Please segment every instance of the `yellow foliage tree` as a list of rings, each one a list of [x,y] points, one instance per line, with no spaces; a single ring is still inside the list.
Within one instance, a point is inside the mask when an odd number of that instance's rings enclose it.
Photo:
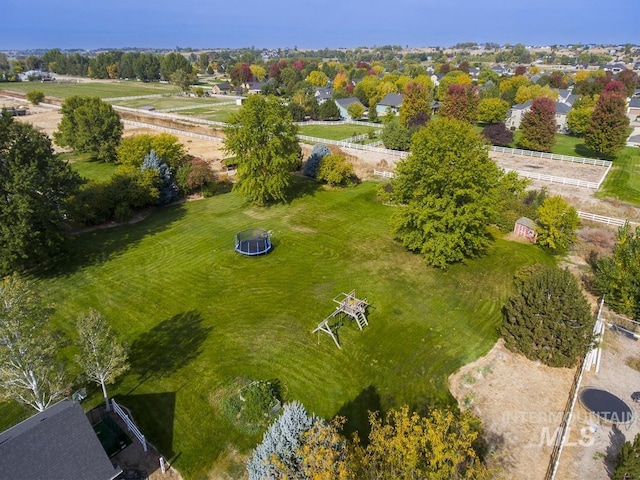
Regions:
[[[379,75],[385,72],[385,67],[379,64],[375,64],[371,66],[371,69],[376,72],[377,75]]]
[[[258,81],[263,81],[266,76],[266,69],[259,65],[253,64],[249,66],[255,80]]]
[[[365,478],[422,479],[444,480],[455,479],[471,479],[478,480],[491,478],[491,472],[480,460],[473,446],[478,437],[478,419],[466,411],[458,415],[449,410],[431,410],[427,417],[422,417],[416,413],[409,413],[409,408],[405,406],[398,410],[389,410],[384,422],[374,413],[370,414],[371,431],[369,437],[369,445],[365,447],[356,446],[354,465],[361,469],[360,476]]]
[[[374,104],[376,104],[389,93],[397,93],[397,88],[395,84],[387,81],[383,81],[379,83],[376,89],[376,93],[372,99],[370,99],[370,103],[373,101]]]
[[[499,90],[501,94],[508,90],[512,90],[517,91],[520,87],[530,85],[531,81],[527,77],[523,76],[514,76],[514,77],[507,79],[502,80],[499,85]]]
[[[519,87],[516,93],[515,100],[517,104],[520,104],[536,98],[547,98],[555,102],[558,98],[558,91],[547,86],[541,86],[536,84]]]
[[[325,73],[321,71],[315,70],[310,72],[306,79],[311,85],[318,87],[324,87],[328,84],[329,79]]]
[[[343,90],[349,81],[348,77],[343,71],[339,71],[334,78],[333,83],[333,90],[335,91]]]
[[[306,478],[313,480],[351,480],[356,478],[350,464],[351,455],[345,438],[340,433],[345,422],[345,417],[336,417],[328,424],[321,422],[315,422],[311,429],[304,433],[302,437],[302,443],[297,452],[299,456],[303,458],[303,472]]]

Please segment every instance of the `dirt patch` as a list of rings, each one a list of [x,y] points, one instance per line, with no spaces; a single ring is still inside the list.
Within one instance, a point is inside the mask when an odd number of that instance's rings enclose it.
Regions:
[[[463,367],[449,378],[450,389],[462,409],[469,409],[481,418],[486,433],[485,438],[490,448],[489,465],[499,468],[504,478],[512,478],[538,480],[544,477],[552,449],[547,438],[552,436],[560,423],[574,375],[574,370],[548,367],[537,362],[533,362],[506,349],[500,339],[487,355]]]
[[[568,437],[563,450],[557,476],[557,480],[568,480],[576,478],[576,472],[580,472],[580,478],[599,479],[608,479],[620,447],[626,441],[633,441],[634,437],[640,433],[640,422],[636,419],[640,413],[640,405],[631,400],[631,394],[640,389],[640,372],[627,365],[627,358],[637,358],[640,351],[639,342],[609,329],[605,331],[602,347],[602,354],[599,373],[594,370],[584,373],[581,388],[592,387],[610,391],[628,404],[636,417],[631,424],[614,426],[601,421],[577,402],[574,411]]]

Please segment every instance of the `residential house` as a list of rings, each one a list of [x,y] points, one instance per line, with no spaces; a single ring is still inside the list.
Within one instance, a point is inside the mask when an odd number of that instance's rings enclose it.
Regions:
[[[381,99],[376,106],[377,115],[382,116],[386,115],[389,108],[394,115],[398,115],[403,99],[402,94],[394,93],[388,93],[385,97]]]
[[[216,84],[212,86],[211,91],[214,94],[227,94],[231,92],[232,91],[232,87],[229,83],[225,82],[224,83]]]
[[[627,110],[627,114],[632,121],[636,120],[637,117],[640,116],[640,97],[635,97],[634,95],[629,101],[628,109]]]
[[[509,112],[505,123],[506,127],[514,130],[519,128],[524,114],[530,110],[532,102],[534,101],[530,100],[524,103],[515,105],[513,105]],[[560,132],[567,132],[567,115],[571,109],[571,105],[559,102],[554,102],[556,117],[557,130]]]
[[[367,110],[357,97],[351,97],[347,98],[337,99],[335,101],[340,113],[341,118],[346,119],[351,118],[348,112],[348,109],[351,104],[356,103],[360,104],[364,109],[366,114]]]
[[[572,106],[578,100],[579,96],[575,94],[573,94],[571,90],[567,89],[556,89],[558,93],[558,102],[566,104]]]
[[[626,69],[626,65],[625,64],[620,62],[616,62],[616,63],[604,65],[599,68],[602,69],[606,71],[610,71],[614,74],[620,73],[622,71]]]
[[[269,80],[265,82],[246,82],[242,84],[242,87],[247,94],[256,94],[261,93],[263,87],[270,83],[272,81],[270,80]]]
[[[493,65],[495,66],[491,66],[491,68],[494,72],[500,76],[507,76],[512,74],[511,68],[500,65]]]
[[[316,90],[314,95],[318,104],[322,104],[328,100],[332,99],[333,95],[333,91],[332,88],[322,87],[316,87]]]
[[[13,480],[20,479],[39,480],[62,479],[104,480],[113,480],[123,472],[120,468],[112,464],[83,410],[77,402],[64,400],[0,433],[0,480]]]

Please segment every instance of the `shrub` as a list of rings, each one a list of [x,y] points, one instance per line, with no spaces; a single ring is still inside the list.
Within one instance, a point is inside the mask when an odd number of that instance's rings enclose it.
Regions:
[[[276,412],[280,403],[279,382],[273,380],[269,381],[241,381],[237,383],[240,388],[234,388],[232,392],[222,400],[222,410],[226,417],[242,430],[252,433],[265,426],[270,422],[272,413]]]
[[[313,148],[311,153],[309,157],[304,165],[303,171],[304,175],[309,177],[316,178],[321,161],[324,157],[331,154],[331,153],[327,145],[323,144],[316,144]]]
[[[44,101],[45,96],[43,92],[37,90],[33,90],[26,93],[26,99],[32,103],[32,104],[37,105],[43,101]]]
[[[615,468],[612,477],[613,480],[620,480],[637,479],[640,475],[640,433],[634,437],[633,443],[628,441],[623,444],[618,455]]]
[[[317,175],[317,178],[333,186],[345,186],[354,182],[355,173],[354,172],[353,165],[346,161],[345,157],[340,154],[333,154],[326,156],[321,160]]]
[[[508,146],[513,140],[513,132],[506,128],[505,124],[502,122],[489,124],[483,128],[482,132],[483,136],[493,145],[502,146]]]
[[[411,141],[411,135],[410,130],[394,121],[386,124],[383,130],[381,138],[383,143],[386,148],[394,150],[408,151],[410,149]]]

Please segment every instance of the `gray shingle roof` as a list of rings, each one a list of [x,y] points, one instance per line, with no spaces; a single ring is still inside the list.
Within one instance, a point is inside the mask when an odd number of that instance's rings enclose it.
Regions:
[[[121,473],[121,469],[113,466],[103,448],[79,403],[63,400],[0,434],[0,480],[62,480],[71,479],[94,480],[111,480]]]
[[[340,106],[346,109],[347,108],[353,103],[359,103],[362,105],[361,101],[356,97],[347,97],[349,98],[336,99],[335,102]]]
[[[395,93],[388,93],[378,104],[378,105],[395,107],[398,108],[402,105],[403,98],[401,94]]]
[[[532,229],[536,229],[536,225],[534,221],[526,217],[520,217],[515,223],[520,224]]]
[[[629,102],[629,107],[632,108],[640,108],[640,98],[638,97],[632,97]]]

